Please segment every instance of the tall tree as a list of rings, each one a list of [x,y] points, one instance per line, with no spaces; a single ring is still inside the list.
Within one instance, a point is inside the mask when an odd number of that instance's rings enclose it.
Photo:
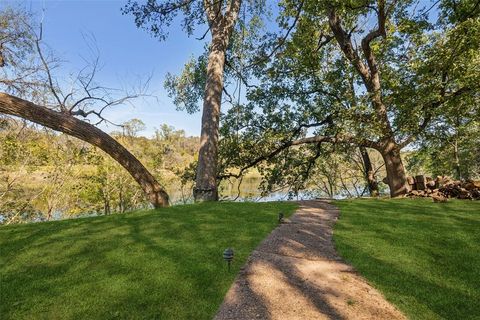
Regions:
[[[194,197],[196,201],[218,201],[217,178],[218,148],[219,130],[219,123],[221,103],[224,84],[223,79],[225,64],[225,56],[230,37],[240,9],[241,0],[231,0],[223,13],[222,11],[223,2],[217,1],[217,4],[210,2],[205,8],[211,32],[212,38],[209,51],[208,60],[206,82],[203,106],[201,135],[199,155],[196,176],[196,183],[194,191]]]
[[[107,153],[124,167],[140,185],[154,207],[168,206],[168,196],[156,179],[141,163],[135,156],[113,138],[90,123],[79,119],[77,117],[91,120],[96,117],[97,124],[108,121],[102,114],[105,109],[113,106],[123,104],[138,94],[131,94],[118,98],[113,97],[111,91],[95,83],[94,79],[98,63],[98,58],[88,72],[81,72],[75,80],[70,91],[64,94],[51,72],[51,64],[56,61],[45,55],[41,46],[42,30],[40,25],[40,35],[36,35],[30,22],[32,17],[21,11],[7,8],[0,14],[0,20],[2,27],[0,31],[0,54],[2,61],[0,80],[0,86],[7,92],[0,92],[0,113],[16,116],[71,135],[98,147]],[[29,98],[34,102],[24,100],[18,96]]]
[[[135,17],[135,21],[138,27],[143,27],[161,40],[165,39],[167,34],[165,29],[179,12],[183,14],[182,26],[190,36],[196,26],[206,23],[211,37],[208,53],[206,58],[201,66],[206,68],[200,76],[201,80],[193,84],[187,81],[182,81],[177,78],[171,78],[171,85],[177,93],[181,91],[180,98],[177,94],[176,102],[185,103],[187,107],[195,109],[195,104],[198,97],[203,97],[202,127],[194,193],[195,201],[218,201],[217,178],[218,164],[219,126],[221,105],[224,88],[224,77],[226,53],[229,46],[232,34],[242,6],[242,0],[210,0],[196,1],[172,0],[159,3],[155,0],[151,0],[144,4],[140,4],[136,1],[129,1],[122,11],[126,13],[132,13]],[[265,1],[247,1],[253,8],[260,5]],[[194,88],[200,83],[204,83],[203,93]],[[192,84],[191,88],[186,88],[187,92],[179,86]],[[186,69],[187,75],[190,67],[195,70],[195,66],[187,64]]]
[[[455,106],[461,100],[477,104],[480,79],[479,66],[480,43],[475,35],[480,27],[478,8],[473,1],[461,7],[463,14],[456,14],[462,18],[451,19],[455,10],[444,2],[435,2],[425,8],[417,1],[301,1],[293,0],[283,2],[282,19],[295,22],[295,27],[283,22],[287,35],[282,46],[274,45],[276,52],[267,63],[258,66],[256,74],[261,84],[249,91],[250,105],[242,110],[242,121],[237,125],[238,114],[228,114],[224,130],[226,151],[241,155],[235,159],[225,156],[229,161],[223,167],[238,167],[242,170],[267,159],[275,158],[265,170],[273,172],[279,168],[276,163],[300,165],[291,159],[302,149],[305,169],[310,167],[307,160],[315,157],[322,143],[335,143],[375,149],[383,156],[391,196],[401,196],[409,190],[400,151],[415,140],[449,106]],[[243,135],[240,143],[232,144],[240,129]],[[438,20],[432,12],[439,12]]]

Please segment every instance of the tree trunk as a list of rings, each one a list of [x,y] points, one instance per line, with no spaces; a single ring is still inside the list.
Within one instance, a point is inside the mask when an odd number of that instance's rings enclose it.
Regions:
[[[458,148],[458,141],[457,136],[455,136],[454,141],[454,163],[456,179],[460,180],[461,178],[461,172],[459,155]]]
[[[366,147],[359,147],[363,162],[364,168],[364,173],[368,188],[370,196],[375,197],[379,195],[378,185],[378,181],[377,183],[374,173],[374,170]]]
[[[47,108],[4,93],[0,93],[0,113],[3,113],[19,117],[64,133],[75,137],[93,145],[103,150],[126,169],[141,187],[154,207],[161,207],[168,206],[169,202],[168,194],[163,189],[150,172],[142,165],[140,161],[118,142],[106,133],[94,126],[84,121],[78,119],[68,114],[55,111]]]
[[[218,201],[217,178],[219,127],[220,111],[224,80],[225,53],[235,24],[237,20],[241,5],[242,0],[225,1],[212,2],[208,1],[204,1],[205,14],[209,24],[210,32],[212,36],[209,52],[203,108],[201,134],[199,156],[196,174],[196,183],[193,191],[194,197],[196,202],[209,201]]]
[[[111,210],[110,209],[110,201],[104,194],[104,215],[109,215]]]
[[[207,69],[207,75],[203,107],[201,136],[198,162],[196,176],[196,184],[194,190],[194,197],[196,202],[209,201],[218,201],[217,178],[218,147],[219,131],[219,120],[223,86],[223,78],[225,59],[225,41],[219,37],[213,37],[210,50]]]
[[[385,145],[379,151],[382,155],[387,173],[387,178],[388,184],[390,188],[390,193],[391,197],[399,197],[404,195],[410,191],[405,170],[400,154],[400,148],[395,142],[391,140],[387,140],[383,145]]]

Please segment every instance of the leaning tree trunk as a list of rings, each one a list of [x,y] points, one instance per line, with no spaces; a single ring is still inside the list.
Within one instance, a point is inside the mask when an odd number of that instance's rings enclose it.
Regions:
[[[0,113],[3,113],[19,117],[64,133],[75,137],[93,145],[103,150],[126,169],[141,187],[154,207],[161,207],[168,206],[169,202],[168,194],[163,189],[150,172],[144,167],[140,161],[118,142],[106,133],[94,126],[84,121],[78,119],[68,114],[51,110],[47,108],[4,93],[0,93]]]
[[[366,147],[361,146],[359,149],[362,157],[364,169],[364,174],[369,192],[370,196],[375,197],[379,195],[378,183],[376,180],[373,167]]]
[[[219,120],[223,86],[223,78],[225,59],[225,40],[220,37],[216,36],[212,40],[208,61],[206,83],[203,107],[201,136],[198,162],[196,176],[196,182],[194,192],[194,197],[196,202],[209,201],[218,201],[218,196],[217,183],[216,179],[217,175],[218,150],[219,128]]]
[[[381,154],[384,161],[387,174],[387,179],[390,190],[391,197],[397,197],[405,195],[409,190],[409,185],[408,185],[406,172],[400,155],[400,149],[398,145],[392,139],[385,142],[380,150],[378,150]]]

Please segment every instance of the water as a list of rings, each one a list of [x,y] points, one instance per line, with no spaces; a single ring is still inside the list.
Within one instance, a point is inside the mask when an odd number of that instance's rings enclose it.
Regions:
[[[322,197],[326,197],[326,194],[314,189],[300,191],[297,195],[287,189],[277,190],[264,196],[260,187],[261,181],[261,177],[254,177],[245,177],[240,183],[239,179],[228,181],[222,181],[219,189],[220,201],[235,201],[239,202],[246,201],[256,202],[279,201],[306,200]],[[182,188],[171,186],[168,191],[172,205],[177,205],[193,203],[192,186]],[[58,220],[96,216],[103,215],[103,212],[86,212],[75,215],[70,215],[56,209],[52,215],[51,220]],[[39,222],[46,221],[45,216],[39,212],[37,214],[27,219],[22,222]],[[151,208],[150,203],[142,203],[137,209],[146,209]],[[5,217],[0,213],[0,224],[5,223]],[[346,198],[345,194],[341,194],[334,197],[336,199]]]
[[[277,201],[300,200],[307,200],[325,196],[325,195],[315,190],[305,190],[300,192],[296,195],[286,188],[264,195],[260,187],[261,181],[261,177],[257,177],[245,177],[241,182],[237,179],[230,181],[222,181],[219,188],[219,199],[225,201],[235,201],[239,202],[246,201],[258,202]],[[172,204],[180,204],[193,203],[192,188],[187,188],[182,191],[178,189],[174,189],[168,190]]]

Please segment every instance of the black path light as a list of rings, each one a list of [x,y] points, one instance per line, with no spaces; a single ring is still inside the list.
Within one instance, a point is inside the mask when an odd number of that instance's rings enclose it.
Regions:
[[[278,215],[278,223],[280,224],[284,222],[284,213],[282,212],[281,211]]]
[[[223,255],[223,259],[227,262],[228,266],[228,270],[230,271],[230,267],[231,263],[232,262],[234,257],[234,253],[233,249],[229,248],[228,248],[224,250]]]

